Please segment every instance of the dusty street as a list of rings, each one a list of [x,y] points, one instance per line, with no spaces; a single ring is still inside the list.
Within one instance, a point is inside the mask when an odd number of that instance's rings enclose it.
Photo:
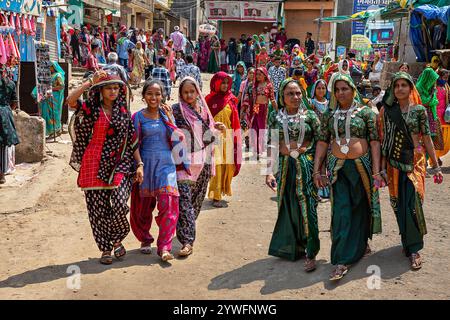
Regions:
[[[41,164],[19,168],[14,176],[6,176],[10,182],[0,189],[0,299],[449,299],[450,223],[450,156],[444,158],[444,183],[439,186],[432,184],[432,178],[427,179],[427,193],[424,207],[428,229],[423,252],[424,266],[419,272],[410,271],[409,262],[402,254],[396,221],[389,203],[387,190],[382,191],[383,234],[374,236],[371,246],[375,252],[353,267],[337,286],[327,281],[332,268],[329,261],[330,247],[330,203],[320,204],[318,209],[321,246],[318,269],[309,275],[303,271],[303,260],[291,262],[268,256],[268,247],[277,215],[275,194],[264,185],[264,177],[259,174],[263,164],[244,164],[240,174],[233,182],[233,197],[227,198],[229,207],[220,209],[213,208],[209,199],[205,200],[197,225],[197,238],[193,255],[186,259],[176,259],[163,264],[155,253],[149,256],[138,253],[139,243],[131,232],[124,243],[129,252],[123,261],[115,261],[111,267],[98,264],[99,253],[92,236],[83,195],[76,185],[77,174],[68,165],[71,148],[67,134],[58,139],[59,143],[48,143],[48,160]],[[132,110],[136,111],[142,107],[140,91],[136,91]],[[204,92],[209,92],[209,76],[204,75]],[[173,88],[171,104],[176,100],[178,88]],[[174,251],[181,247],[174,238]],[[372,273],[380,273],[381,283]],[[70,275],[79,271],[80,275]]]

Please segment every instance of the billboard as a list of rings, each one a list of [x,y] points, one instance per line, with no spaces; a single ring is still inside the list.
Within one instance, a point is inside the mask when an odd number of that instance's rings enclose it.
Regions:
[[[233,21],[246,21],[269,22],[277,22],[278,4],[277,2],[260,2],[248,1],[244,2],[234,1],[205,1],[205,13],[208,19],[212,20]]]
[[[394,0],[354,0],[353,10],[353,14],[358,12],[365,11],[375,10],[386,6],[390,3],[396,1]],[[353,21],[352,24],[352,35],[357,34],[364,35],[365,33],[365,26],[364,22],[357,21]]]

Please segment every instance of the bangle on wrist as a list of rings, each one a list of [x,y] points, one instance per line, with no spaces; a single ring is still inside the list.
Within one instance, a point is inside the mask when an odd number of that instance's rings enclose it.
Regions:
[[[140,162],[137,163],[137,167],[141,167],[142,166],[143,168],[144,164],[141,160]]]
[[[312,176],[320,175],[321,174],[318,170],[317,172],[314,172]]]

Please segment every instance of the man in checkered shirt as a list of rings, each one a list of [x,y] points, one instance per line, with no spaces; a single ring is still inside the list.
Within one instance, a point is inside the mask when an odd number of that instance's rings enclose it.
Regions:
[[[192,55],[188,55],[187,54],[186,59],[187,64],[181,69],[180,80],[181,82],[185,77],[189,76],[193,78],[198,82],[200,89],[202,89],[202,82],[200,70],[197,66],[193,65],[193,59]]]
[[[162,82],[163,83],[166,97],[166,100],[170,100],[170,96],[171,92],[172,82],[170,78],[170,74],[168,70],[165,68],[166,58],[164,57],[159,57],[158,59],[158,63],[157,67],[153,69],[151,77],[154,80],[158,80]]]

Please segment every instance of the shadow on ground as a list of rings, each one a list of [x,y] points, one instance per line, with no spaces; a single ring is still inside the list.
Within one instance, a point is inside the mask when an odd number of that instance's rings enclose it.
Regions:
[[[67,273],[69,267],[78,266],[82,275],[95,274],[99,274],[109,270],[126,268],[134,266],[149,266],[157,264],[164,268],[172,267],[170,262],[163,262],[156,253],[156,248],[152,248],[154,253],[147,255],[141,254],[138,249],[128,251],[125,259],[119,260],[115,258],[112,265],[101,265],[98,258],[88,258],[88,260],[78,261],[66,264],[58,265],[53,265],[47,266],[12,276],[4,280],[0,281],[0,288],[18,288],[33,284],[44,283],[68,277],[73,273]],[[182,246],[178,243],[174,242],[172,252],[177,252]]]
[[[263,295],[273,294],[280,291],[306,288],[314,285],[318,283],[324,283],[324,289],[331,291],[341,285],[357,280],[370,277],[374,272],[368,272],[368,267],[374,265],[380,267],[382,280],[391,279],[398,277],[410,270],[409,262],[407,258],[403,255],[401,246],[396,246],[376,252],[369,256],[361,260],[350,269],[346,276],[337,283],[333,283],[329,281],[329,276],[333,269],[333,267],[330,263],[323,260],[318,261],[318,268],[313,272],[308,274],[304,272],[303,267],[304,260],[293,262],[272,257],[255,261],[235,270],[220,275],[212,279],[208,287],[209,290],[236,289],[251,282],[263,280],[265,282],[259,293]]]

